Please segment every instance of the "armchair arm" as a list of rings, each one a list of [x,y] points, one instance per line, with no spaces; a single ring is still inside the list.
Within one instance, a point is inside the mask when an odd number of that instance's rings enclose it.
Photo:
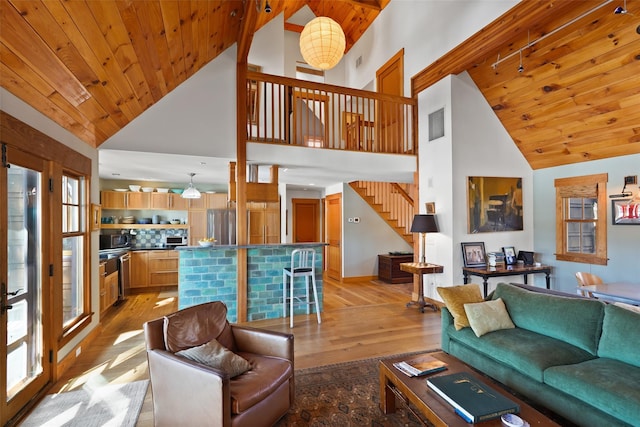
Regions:
[[[262,355],[279,357],[287,359],[293,364],[294,358],[294,336],[290,334],[264,330],[245,326],[231,325],[236,344],[239,351],[248,352]]]
[[[220,426],[231,426],[230,381],[228,376],[220,371],[175,355],[165,350],[152,349],[147,352],[153,397],[154,422],[156,426],[197,425]]]

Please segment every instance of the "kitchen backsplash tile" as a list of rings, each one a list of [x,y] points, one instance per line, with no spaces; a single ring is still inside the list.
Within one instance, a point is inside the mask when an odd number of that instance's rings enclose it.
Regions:
[[[135,234],[132,234],[132,248],[161,247],[164,242],[164,235],[175,236],[187,236],[188,234],[186,230],[182,229],[164,229],[160,230],[146,229],[135,230]]]

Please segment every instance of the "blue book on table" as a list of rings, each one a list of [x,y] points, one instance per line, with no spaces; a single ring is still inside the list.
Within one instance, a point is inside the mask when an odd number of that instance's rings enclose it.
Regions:
[[[475,423],[496,418],[508,413],[518,413],[520,409],[519,405],[496,391],[470,374],[465,372],[451,374],[432,377],[427,380],[427,385],[454,407],[456,413],[470,423]]]

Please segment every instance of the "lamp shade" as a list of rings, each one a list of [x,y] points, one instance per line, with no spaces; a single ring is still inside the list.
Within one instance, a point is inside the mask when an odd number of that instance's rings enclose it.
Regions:
[[[305,61],[312,66],[324,70],[332,69],[340,61],[344,54],[346,44],[344,32],[338,23],[332,19],[327,17],[317,17],[307,23],[300,35],[300,51]]]
[[[413,233],[424,233],[437,232],[439,231],[437,225],[435,218],[435,215],[418,214],[414,216],[410,231]]]
[[[193,176],[195,176],[195,173],[190,173],[190,182],[181,195],[182,198],[191,199],[197,199],[201,198],[201,194],[194,185],[193,182]]]

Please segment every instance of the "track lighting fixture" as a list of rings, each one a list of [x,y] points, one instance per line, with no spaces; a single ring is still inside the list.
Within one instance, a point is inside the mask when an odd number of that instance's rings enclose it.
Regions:
[[[269,4],[268,0],[267,0],[265,6],[264,11],[267,13],[271,13],[272,9],[270,5]]]
[[[625,14],[627,13],[626,4],[626,0],[624,0],[624,6],[619,6],[614,9],[614,14]]]
[[[522,61],[522,50],[519,51],[520,57],[520,61],[518,69],[518,72],[521,73],[525,70],[524,69]]]

